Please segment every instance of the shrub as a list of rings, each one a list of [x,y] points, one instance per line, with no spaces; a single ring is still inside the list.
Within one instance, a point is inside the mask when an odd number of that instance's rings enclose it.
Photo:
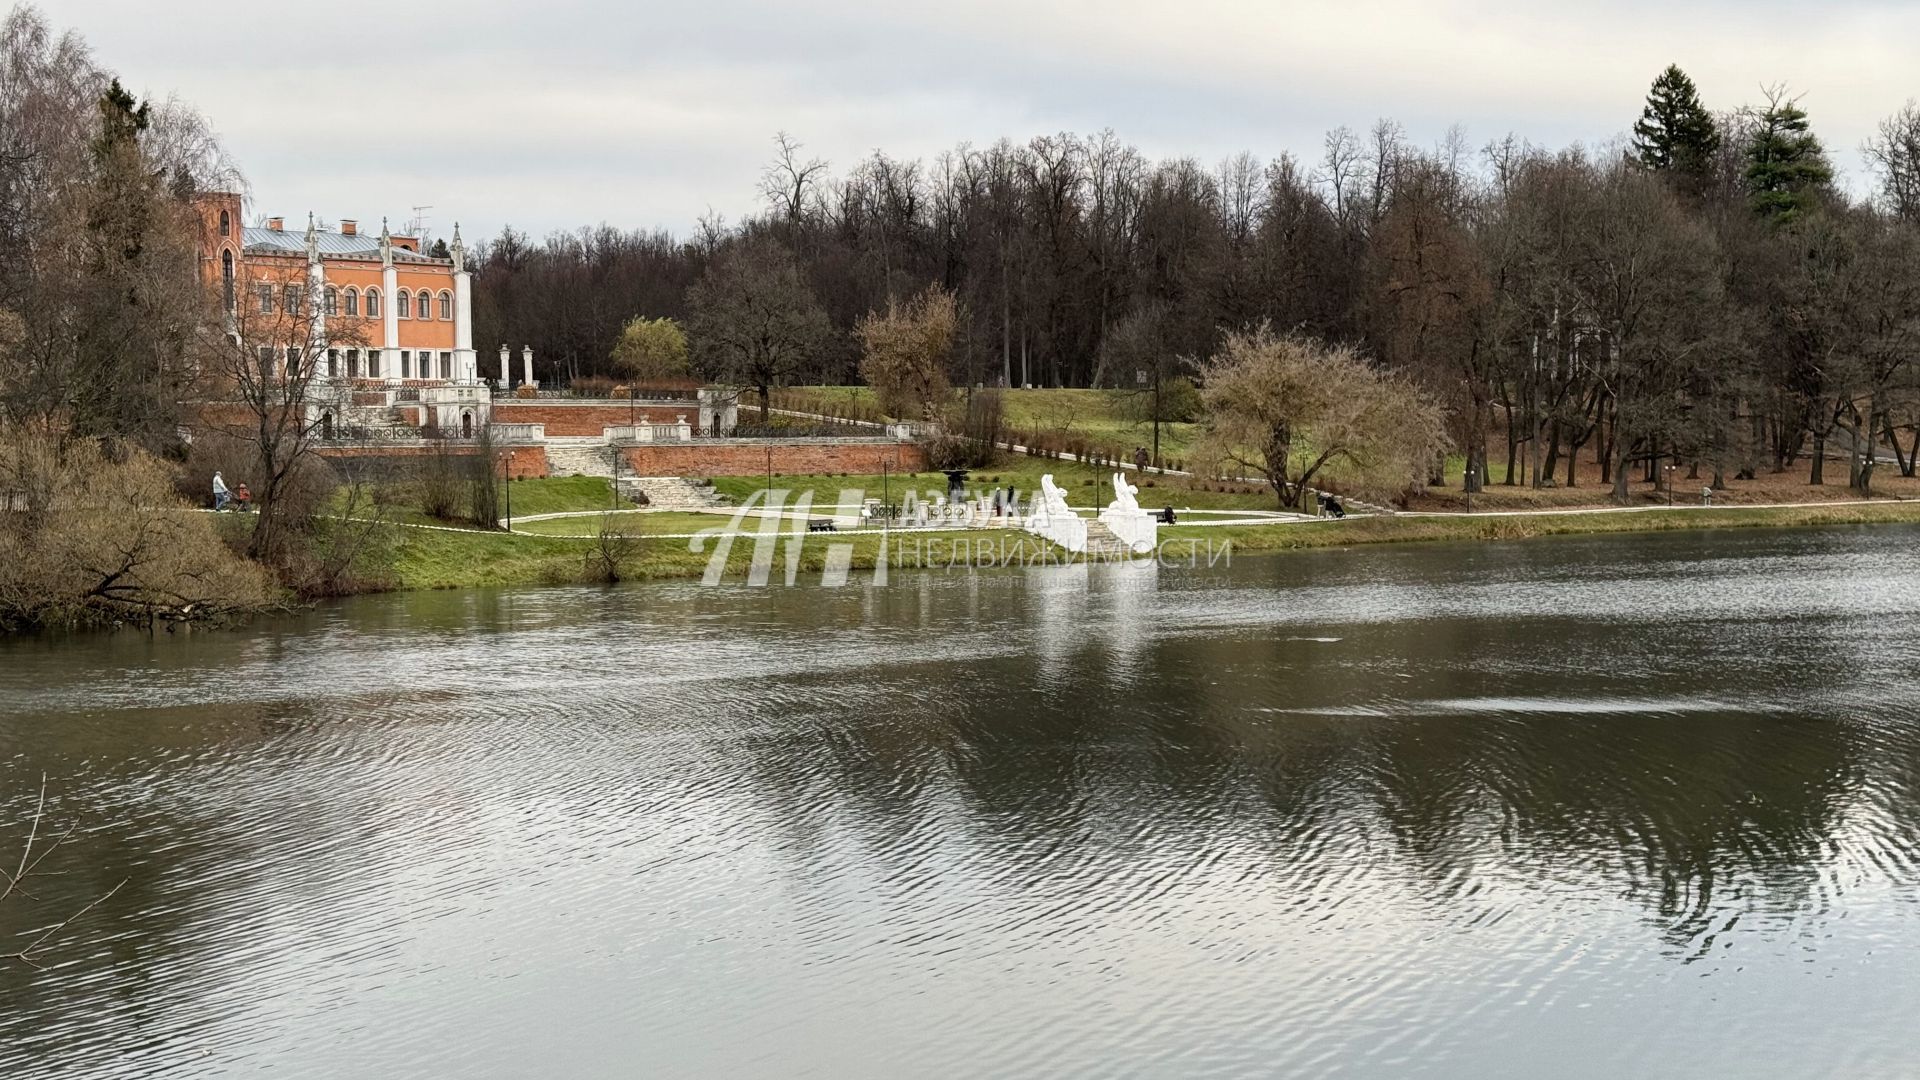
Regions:
[[[583,578],[589,582],[610,584],[619,582],[631,576],[633,566],[638,562],[642,549],[642,537],[612,513],[604,513],[600,519],[600,530],[585,555]]]
[[[178,502],[166,467],[141,449],[84,439],[63,445],[50,438],[16,436],[0,441],[0,491],[20,494],[12,513],[0,514],[0,627],[101,624],[114,621],[207,620],[265,608],[275,600],[272,581],[264,569],[241,558],[221,539],[212,516],[193,512]]]
[[[516,399],[535,399],[539,396],[536,388],[530,385],[522,385],[515,390],[514,395]]]

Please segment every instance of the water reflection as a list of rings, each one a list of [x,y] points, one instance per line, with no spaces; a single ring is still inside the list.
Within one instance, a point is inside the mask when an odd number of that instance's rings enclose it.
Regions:
[[[129,885],[45,975],[0,968],[0,1062],[50,1077],[275,1071],[292,1075],[897,1074],[1612,1073],[1658,1061],[1664,1074],[1900,1072],[1902,1018],[1920,1003],[1920,972],[1886,948],[1916,915],[1915,575],[1910,531],[1892,529],[1322,553],[1204,569],[1124,567],[895,575],[889,588],[710,590],[695,586],[422,595],[358,601],[239,634],[0,643],[0,810],[19,821],[42,769],[55,775],[59,814],[87,825],[35,906],[0,905],[0,935],[9,939],[129,877]]]

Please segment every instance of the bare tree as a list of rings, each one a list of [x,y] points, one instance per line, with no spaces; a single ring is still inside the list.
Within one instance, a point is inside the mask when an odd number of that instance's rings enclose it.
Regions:
[[[302,471],[310,468],[320,432],[335,421],[339,395],[331,392],[341,349],[366,344],[365,320],[327,316],[322,297],[313,296],[308,264],[288,259],[286,265],[264,267],[224,320],[208,319],[201,328],[199,345],[204,389],[210,400],[202,407],[196,425],[245,441],[253,450],[254,493],[260,514],[247,549],[251,558],[276,558],[299,510],[290,503]]]
[[[697,368],[708,378],[757,390],[764,419],[768,413],[771,388],[785,384],[812,364],[829,333],[829,323],[790,253],[772,240],[748,240],[722,254],[690,292],[688,336]]]
[[[1863,149],[1878,179],[1878,199],[1888,214],[1903,222],[1920,223],[1920,105],[1910,99],[1898,112],[1880,121],[1876,133],[1868,138]]]
[[[762,172],[761,191],[771,208],[791,226],[798,226],[811,214],[819,198],[819,189],[825,180],[828,166],[824,159],[800,157],[804,145],[781,130],[774,135],[775,156]]]
[[[1301,507],[1309,487],[1328,465],[1350,466],[1362,482],[1395,494],[1423,478],[1429,462],[1446,444],[1441,409],[1409,380],[1371,368],[1350,346],[1327,346],[1299,336],[1278,336],[1263,326],[1255,331],[1230,335],[1223,348],[1203,369],[1209,421],[1195,456],[1215,470],[1250,470],[1266,480],[1282,506]]]

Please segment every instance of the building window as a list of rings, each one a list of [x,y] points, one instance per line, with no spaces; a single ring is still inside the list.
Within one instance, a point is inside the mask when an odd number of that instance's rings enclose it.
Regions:
[[[438,296],[439,308],[439,318],[444,321],[453,321],[452,296],[443,290]]]
[[[326,315],[331,316],[338,314],[338,290],[332,286],[327,286],[324,291],[324,311]]]
[[[346,349],[345,354],[345,361],[346,365],[344,374],[349,378],[358,377],[359,372],[358,365],[358,349]]]
[[[452,364],[452,353],[442,351],[440,355],[441,379],[450,381],[453,377]]]
[[[270,314],[274,312],[273,291],[271,283],[258,283],[255,288],[259,312],[263,314]]]
[[[231,236],[231,223],[229,211],[223,209],[219,212],[218,219],[218,223],[219,235],[223,237]]]
[[[417,297],[417,317],[421,320],[430,320],[432,316],[432,297],[427,291],[421,291]]]
[[[410,296],[408,290],[401,289],[396,291],[395,308],[398,318],[405,319],[410,318]]]
[[[366,313],[369,318],[378,318],[381,314],[381,294],[377,288],[369,288],[366,293]]]
[[[399,376],[403,379],[411,378],[411,352],[408,350],[401,350],[399,354],[400,359],[399,361],[400,365]]]
[[[350,286],[345,292],[343,297],[344,305],[344,313],[350,317],[357,317],[359,313],[359,292]]]
[[[258,346],[257,353],[260,367],[259,374],[262,379],[270,378],[273,374],[274,360],[274,350],[269,346]]]
[[[230,314],[234,312],[236,303],[234,261],[232,250],[222,250],[222,287],[223,309]],[[224,210],[221,216],[225,217]]]
[[[339,353],[337,349],[329,348],[326,353],[326,366],[325,375],[329,378],[337,378],[341,373],[339,362]]]
[[[300,374],[303,364],[302,350],[296,346],[288,346],[285,351],[286,363],[284,374],[290,378],[296,378]]]
[[[381,374],[381,359],[382,351],[370,349],[367,353],[367,377],[372,378],[379,378]]]
[[[283,311],[288,314],[299,314],[301,310],[304,290],[301,286],[287,285],[282,287],[282,303]]]

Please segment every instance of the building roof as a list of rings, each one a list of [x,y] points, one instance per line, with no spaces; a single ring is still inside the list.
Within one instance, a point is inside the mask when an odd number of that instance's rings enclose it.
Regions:
[[[306,251],[306,230],[276,230],[258,227],[244,227],[243,232],[243,246],[249,253],[303,255]],[[320,254],[375,259],[380,257],[378,235],[348,235],[332,230],[315,230],[315,247]],[[396,245],[392,250],[395,263],[445,264],[450,261],[408,251]]]

